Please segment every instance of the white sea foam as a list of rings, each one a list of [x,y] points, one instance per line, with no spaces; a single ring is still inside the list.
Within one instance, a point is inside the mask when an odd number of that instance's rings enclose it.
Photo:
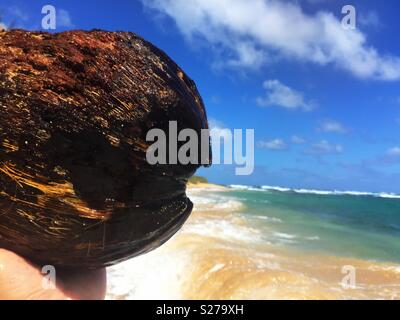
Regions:
[[[261,189],[266,190],[276,191],[285,192],[291,191],[293,189],[277,186],[269,186],[265,185],[261,187]]]
[[[365,196],[376,197],[385,198],[400,199],[400,195],[398,195],[391,193],[374,193],[370,192],[350,191],[342,191],[336,190],[332,191],[324,190],[302,189],[293,189],[294,192],[299,193],[309,194],[326,195],[342,195],[361,196]]]
[[[298,236],[295,235],[282,232],[278,232],[271,230],[267,230],[269,231],[265,231],[264,235],[265,239],[269,239],[267,240],[274,245],[282,245],[293,244],[298,242]]]
[[[236,190],[264,191],[290,192],[294,193],[303,194],[329,195],[340,195],[363,196],[367,196],[384,198],[395,199],[400,199],[400,195],[392,193],[383,193],[385,192],[378,193],[358,191],[351,191],[329,190],[310,189],[300,188],[290,188],[278,186],[274,186],[264,185],[260,187],[249,186],[243,185],[230,185],[229,187]]]
[[[235,212],[240,210],[244,208],[244,204],[238,199],[233,197],[227,196],[223,193],[207,192],[197,192],[197,190],[188,190],[187,194],[194,204],[194,211],[207,211],[211,210],[216,211],[224,211]]]
[[[239,190],[256,191],[261,191],[263,190],[258,187],[242,185],[229,185],[228,187],[232,189]]]
[[[285,233],[277,232],[275,232],[272,234],[278,238],[289,239],[293,239],[297,238],[297,236]]]
[[[243,225],[239,224],[232,219],[225,218],[223,219],[212,219],[200,218],[185,226],[182,230],[182,232],[190,233],[194,233],[203,236],[217,238],[222,239],[225,241],[244,242],[248,243],[261,242],[262,240],[262,235],[260,230],[256,229]]]
[[[384,266],[381,265],[377,266],[372,266],[368,267],[368,270],[375,271],[387,271],[396,273],[400,273],[400,266]]]
[[[282,223],[282,220],[278,218],[266,216],[262,216],[259,215],[255,216],[254,217],[254,218],[267,221],[278,223]]]
[[[298,193],[309,194],[324,195],[328,195],[335,194],[335,192],[333,191],[320,190],[312,189],[293,189],[293,192]]]
[[[194,211],[226,211],[230,212],[234,211],[238,211],[244,207],[243,203],[237,200],[227,198],[221,199],[221,202],[216,202],[212,199],[204,199],[199,201],[199,198],[190,197],[194,204]]]
[[[114,266],[107,269],[108,282],[107,286],[107,299],[132,299],[136,300],[147,299],[161,300],[170,299],[182,299],[182,294],[181,289],[183,280],[181,276],[185,274],[185,269],[189,261],[189,255],[177,250],[173,255],[165,253],[164,246],[147,254],[129,260]]]
[[[246,189],[250,188],[250,186],[242,185],[235,185],[231,184],[233,185],[229,185],[230,188],[237,189],[248,190]]]
[[[342,195],[362,196],[373,196],[378,195],[373,193],[368,192],[350,191],[334,191],[333,194]]]
[[[400,195],[395,194],[391,193],[381,193],[380,192],[379,197],[393,199],[400,199]]]

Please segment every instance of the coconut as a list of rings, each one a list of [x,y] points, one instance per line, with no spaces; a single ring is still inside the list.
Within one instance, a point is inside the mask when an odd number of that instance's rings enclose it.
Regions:
[[[158,128],[167,131],[171,121],[176,122],[179,130],[190,128],[199,133],[208,127],[205,107],[193,81],[165,53],[135,34],[126,32],[86,31],[73,31],[54,34],[16,30],[0,33],[0,246],[18,253],[38,263],[60,266],[98,268],[111,265],[157,248],[178,231],[190,214],[193,206],[185,193],[187,180],[194,174],[200,164],[149,164],[145,155],[151,143],[145,139],[151,129]]]

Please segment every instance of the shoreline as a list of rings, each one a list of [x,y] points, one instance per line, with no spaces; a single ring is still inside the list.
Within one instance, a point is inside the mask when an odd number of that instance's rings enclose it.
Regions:
[[[172,239],[159,249],[111,268],[117,280],[110,288],[108,298],[137,299],[314,299],[400,299],[400,266],[394,263],[373,261],[314,252],[303,252],[292,248],[265,242],[262,238],[262,232],[249,222],[241,212],[247,210],[242,202],[225,193],[231,189],[224,186],[205,183],[188,184],[188,195],[195,205],[193,212],[185,225]],[[356,284],[354,288],[346,289],[342,284],[348,265],[356,270]]]
[[[230,191],[231,189],[229,187],[222,185],[210,183],[202,183],[204,182],[195,183],[189,182],[187,185],[187,189],[190,190],[198,190],[217,191]]]

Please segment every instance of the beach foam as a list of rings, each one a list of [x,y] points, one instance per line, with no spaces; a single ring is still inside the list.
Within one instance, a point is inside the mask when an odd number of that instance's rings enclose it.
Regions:
[[[307,189],[301,188],[303,189],[290,188],[278,186],[274,186],[264,185],[260,187],[255,186],[237,185],[229,185],[228,187],[235,190],[261,191],[291,192],[302,194],[330,195],[340,195],[363,196],[367,196],[383,198],[396,199],[400,199],[400,195],[392,193],[388,193],[382,192],[378,193],[357,191],[351,191],[329,190]]]
[[[107,272],[108,276],[108,290],[107,299],[118,300],[135,299],[133,300],[148,299],[162,300],[167,299],[183,299],[182,293],[183,277],[185,273],[185,267],[190,263],[189,256],[183,251],[170,249],[167,245],[149,253],[108,268]]]

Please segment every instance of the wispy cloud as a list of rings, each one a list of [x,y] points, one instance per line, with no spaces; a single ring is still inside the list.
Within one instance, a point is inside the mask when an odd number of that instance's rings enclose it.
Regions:
[[[312,144],[310,148],[304,152],[307,154],[322,155],[335,154],[339,154],[343,152],[343,147],[339,144],[333,144],[325,140],[322,140],[322,141]]]
[[[63,9],[59,9],[58,11],[57,9],[57,26],[60,27],[69,28],[73,28],[74,26],[74,24],[72,22],[71,16],[70,16],[69,12]]]
[[[295,135],[294,134],[291,138],[292,143],[293,143],[298,145],[306,143],[306,140],[303,138],[299,136]]]
[[[391,148],[387,151],[387,155],[393,157],[400,157],[400,147],[396,146],[396,147]]]
[[[226,125],[222,122],[214,118],[210,118],[208,122],[209,122],[209,125],[210,129],[215,129],[222,130],[226,128]]]
[[[400,146],[395,146],[388,149],[383,153],[373,158],[363,160],[359,165],[361,166],[370,167],[374,167],[379,168],[384,166],[385,167],[391,166],[395,165],[400,164]]]
[[[287,146],[283,139],[274,139],[273,140],[269,140],[259,141],[257,145],[260,148],[265,149],[279,151],[288,149],[287,148]]]
[[[317,129],[317,131],[329,133],[336,133],[343,134],[348,132],[348,130],[344,125],[337,121],[333,120],[324,120]]]
[[[362,79],[395,80],[400,80],[400,57],[392,55],[384,55],[367,42],[367,36],[360,30],[347,30],[343,28],[339,19],[332,12],[320,11],[310,15],[302,10],[300,2],[267,0],[141,0],[144,6],[155,10],[173,19],[182,34],[189,40],[202,39],[208,42],[211,46],[222,48],[228,52],[226,62],[237,65],[251,67],[269,62],[269,57],[273,56],[317,64],[322,66],[333,65]],[[364,18],[371,23],[375,17],[371,16]]]
[[[316,103],[311,101],[306,101],[302,93],[285,85],[278,80],[274,79],[275,80],[268,80],[263,83],[263,86],[266,90],[266,95],[263,97],[258,97],[256,101],[259,106],[277,106],[293,110],[297,109],[301,109],[305,111],[311,111],[316,107]]]
[[[225,124],[220,121],[213,118],[209,119],[209,127],[211,131],[211,136],[212,142],[214,146],[217,146],[224,143],[224,141],[228,141],[230,140],[232,136],[231,131],[227,128]]]

